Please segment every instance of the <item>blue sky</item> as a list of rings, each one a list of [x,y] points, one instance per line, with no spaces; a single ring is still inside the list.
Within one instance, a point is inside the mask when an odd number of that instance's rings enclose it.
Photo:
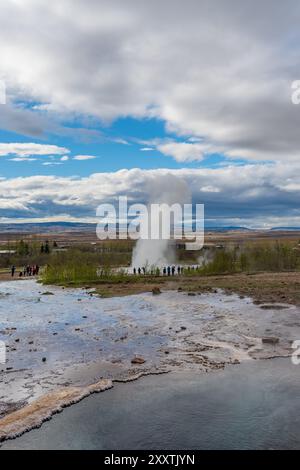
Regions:
[[[48,221],[59,220],[94,221],[97,206],[102,202],[115,201],[121,194],[136,202],[146,202],[170,193],[184,185],[192,202],[205,203],[208,224],[241,225],[266,228],[283,225],[300,225],[299,197],[300,193],[300,107],[292,103],[292,83],[300,78],[300,39],[298,20],[300,5],[296,0],[274,1],[203,0],[130,1],[85,0],[44,2],[3,0],[0,5],[0,83],[6,87],[6,104],[0,104],[0,222]],[[178,203],[182,196],[177,190]]]
[[[41,156],[31,155],[22,161],[13,161],[16,155],[5,156],[1,162],[1,176],[8,177],[37,175],[39,174],[52,175],[55,168],[55,174],[59,176],[70,176],[74,175],[87,176],[92,173],[101,172],[113,172],[125,168],[129,169],[134,168],[150,169],[161,168],[180,169],[183,165],[171,157],[163,154],[150,142],[154,140],[162,140],[180,142],[185,142],[188,137],[182,138],[166,131],[164,122],[157,119],[137,119],[129,118],[119,119],[109,125],[89,128],[99,133],[99,136],[85,140],[81,138],[62,136],[47,135],[40,139],[35,139],[34,142],[43,145],[49,144],[69,149],[71,153],[65,153],[70,158],[62,163],[61,158],[64,154],[58,155]],[[208,167],[217,165],[225,160],[221,154],[213,154],[206,157],[204,161],[197,161],[185,162],[184,166],[190,168]],[[0,129],[0,142],[5,143],[31,143],[33,138]],[[72,160],[75,155],[83,155],[95,157],[89,160]],[[70,127],[76,131],[77,126],[71,123]],[[44,163],[53,163],[48,165]]]

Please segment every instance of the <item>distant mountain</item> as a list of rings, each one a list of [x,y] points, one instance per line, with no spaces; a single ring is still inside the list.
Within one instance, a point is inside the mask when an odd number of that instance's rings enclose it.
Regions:
[[[96,224],[88,223],[66,222],[43,222],[39,223],[24,223],[0,224],[0,233],[33,233],[50,232],[85,231],[91,231],[95,229]]]
[[[274,227],[269,230],[273,231],[300,231],[300,227],[299,226],[297,227]]]
[[[41,222],[39,223],[14,223],[10,224],[8,223],[0,224],[0,233],[39,233],[43,232],[45,233],[50,232],[85,231],[94,231],[97,224],[91,223],[65,222]],[[236,231],[247,231],[252,230],[245,227],[237,226],[225,226],[221,227],[213,226],[206,226],[205,229],[207,231],[217,232]]]
[[[96,225],[95,223],[64,222],[51,222],[29,223],[0,223],[0,233],[50,233],[57,232],[55,233],[68,232],[90,232],[95,231]],[[265,231],[300,231],[300,227],[276,227],[269,229],[253,229],[242,226],[205,226],[205,232],[221,232],[242,231],[247,232],[264,230]]]
[[[236,231],[252,231],[252,229],[246,227],[240,226],[224,226],[220,227],[212,226],[205,226],[205,231],[219,232]]]

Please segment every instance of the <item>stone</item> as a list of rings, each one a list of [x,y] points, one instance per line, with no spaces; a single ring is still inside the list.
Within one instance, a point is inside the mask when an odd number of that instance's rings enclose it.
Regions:
[[[161,294],[161,291],[159,287],[154,287],[152,290],[152,294],[154,295],[158,295]]]
[[[262,343],[269,344],[274,344],[272,345],[279,343],[279,338],[275,337],[265,337],[263,338],[262,339]]]
[[[135,357],[131,360],[132,365],[133,364],[142,364],[146,362],[145,359],[139,356],[137,356]]]

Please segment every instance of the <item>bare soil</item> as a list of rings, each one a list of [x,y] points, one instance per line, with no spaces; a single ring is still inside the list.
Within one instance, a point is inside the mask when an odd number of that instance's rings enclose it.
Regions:
[[[257,303],[285,303],[289,304],[300,305],[300,272],[284,272],[280,273],[272,273],[240,274],[209,276],[183,276],[152,278],[142,277],[136,282],[121,283],[115,284],[109,283],[105,283],[95,286],[97,294],[106,297],[121,296],[141,293],[151,291],[158,286],[164,290],[180,290],[193,293],[208,292],[218,288],[223,290],[228,293],[237,293],[243,296],[249,296]]]

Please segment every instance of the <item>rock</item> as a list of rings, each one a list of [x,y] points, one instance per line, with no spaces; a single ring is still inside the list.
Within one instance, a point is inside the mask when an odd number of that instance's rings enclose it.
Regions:
[[[28,344],[31,345],[35,343],[33,341],[29,341]]]
[[[185,326],[181,326],[181,330],[183,330],[183,331],[187,329]]]
[[[262,343],[269,344],[274,344],[272,345],[279,343],[279,338],[275,337],[263,337],[262,339]]]
[[[154,295],[158,295],[161,294],[161,291],[159,287],[154,287],[152,290],[152,294]]]
[[[188,292],[188,296],[195,296],[197,295],[193,292]]]
[[[132,365],[133,364],[142,364],[146,362],[144,358],[137,356],[135,357],[131,360]]]
[[[21,340],[18,338],[14,340],[16,341],[15,342],[17,343]]]
[[[280,310],[290,308],[287,306],[281,305],[267,304],[263,304],[265,305],[260,305],[260,308],[266,310]]]
[[[46,357],[43,357],[42,359],[42,363],[43,361],[45,364],[46,360]]]
[[[45,291],[47,292],[42,293],[42,295],[49,296],[51,296],[55,294],[49,291]]]
[[[169,354],[169,351],[168,352],[167,350],[163,352],[167,355]]]

